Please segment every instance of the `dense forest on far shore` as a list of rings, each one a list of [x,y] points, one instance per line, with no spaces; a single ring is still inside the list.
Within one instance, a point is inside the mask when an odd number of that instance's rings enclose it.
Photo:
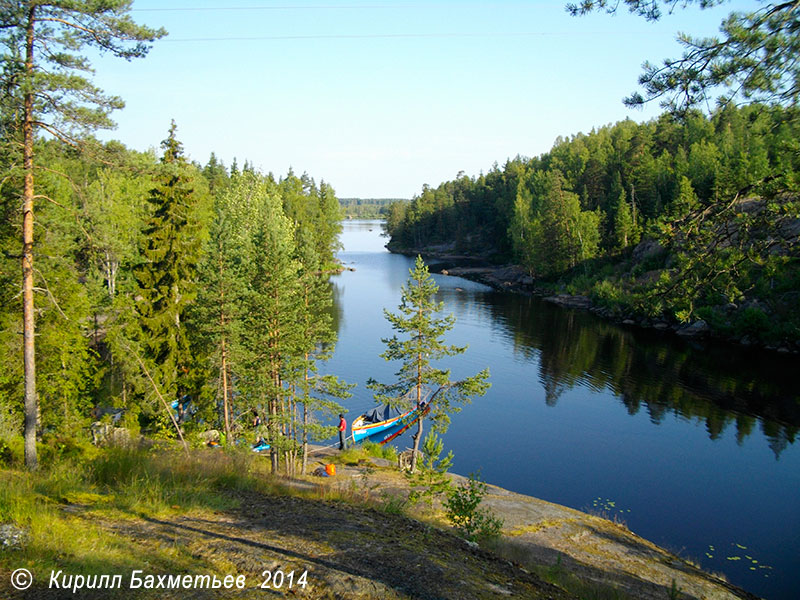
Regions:
[[[359,219],[380,219],[385,218],[388,213],[389,206],[394,203],[401,203],[408,202],[408,200],[392,198],[388,199],[362,198],[340,198],[339,201],[346,218]]]
[[[475,177],[462,176],[433,188],[426,186],[409,204],[392,203],[386,225],[394,251],[434,251],[442,254],[475,255],[496,263],[511,262],[524,266],[538,285],[575,294],[585,294],[615,314],[635,313],[649,318],[683,322],[704,320],[711,329],[728,337],[790,347],[800,340],[800,216],[798,187],[800,123],[796,108],[753,104],[738,108],[730,104],[708,116],[693,110],[682,115],[668,114],[641,124],[627,120],[568,138],[559,138],[549,152],[531,159],[518,157]]]

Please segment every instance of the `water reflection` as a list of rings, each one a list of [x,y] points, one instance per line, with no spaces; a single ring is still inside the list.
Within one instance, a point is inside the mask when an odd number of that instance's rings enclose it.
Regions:
[[[589,314],[553,306],[537,299],[497,293],[490,301],[481,304],[491,311],[494,324],[504,326],[513,337],[514,351],[529,359],[538,352],[540,381],[545,391],[545,403],[554,407],[563,392],[578,385],[587,385],[596,390],[608,389],[618,397],[632,416],[645,409],[652,423],[659,425],[667,414],[673,413],[687,419],[703,420],[710,438],[716,439],[730,426],[736,427],[736,438],[740,443],[753,432],[757,421],[761,422],[761,429],[776,457],[790,444],[794,443],[800,426],[800,409],[796,371],[799,362],[795,358],[764,354],[721,345],[700,345],[664,337],[650,332],[627,329],[598,319]]]

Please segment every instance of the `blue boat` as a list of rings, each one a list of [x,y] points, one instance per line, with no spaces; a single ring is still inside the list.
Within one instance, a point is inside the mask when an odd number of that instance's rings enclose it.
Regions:
[[[378,408],[358,417],[352,424],[352,435],[354,442],[360,442],[368,440],[382,445],[396,438],[430,412],[430,403],[424,403],[401,414],[397,411],[388,407]],[[393,412],[397,416],[392,416]]]
[[[270,449],[270,445],[264,441],[262,440],[252,447],[252,451],[258,453],[265,451]]]

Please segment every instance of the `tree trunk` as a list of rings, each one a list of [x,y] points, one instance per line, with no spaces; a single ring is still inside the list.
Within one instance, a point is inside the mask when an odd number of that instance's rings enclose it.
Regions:
[[[412,453],[411,472],[413,473],[416,471],[417,459],[419,451],[420,440],[421,440],[423,429],[423,422],[424,420],[421,416],[418,422],[418,428],[416,433],[413,437],[414,442],[413,447]]]
[[[24,442],[25,466],[32,471],[38,467],[36,445],[36,439],[38,404],[36,389],[35,345],[35,316],[33,290],[33,268],[34,178],[33,174],[34,138],[33,93],[27,89],[24,100],[23,145],[24,184],[23,191],[23,228],[22,273],[24,364],[24,405],[25,411]],[[25,70],[28,81],[32,80],[34,65],[34,28],[35,6],[31,6],[28,15],[26,42],[26,55]]]
[[[418,455],[423,426],[423,419],[421,416],[418,423],[418,428],[417,432],[413,437],[414,443],[412,453],[411,472],[414,473],[416,469]],[[417,353],[417,373],[416,396],[416,407],[419,408],[422,400],[422,365],[423,357],[422,353]],[[422,319],[422,307],[420,306],[417,311],[421,323]],[[418,339],[422,340],[421,324],[417,332]],[[421,286],[419,282],[416,285]]]
[[[269,400],[269,410],[268,425],[270,449],[271,469],[272,474],[277,475],[279,471],[280,455],[277,447],[280,430],[278,419],[279,412],[278,407],[279,400],[280,378],[278,371],[278,367],[275,363],[275,359],[273,354],[271,354],[272,371],[271,375],[273,388],[271,392],[272,396]]]
[[[268,429],[270,432],[270,448],[271,470],[272,474],[277,475],[279,472],[279,453],[276,447],[278,435],[277,426],[277,399],[270,399],[269,404],[269,424]]]
[[[221,248],[218,254],[218,266],[220,281],[220,326],[221,348],[221,363],[223,398],[223,403],[224,423],[226,439],[226,445],[231,443],[230,416],[227,371],[227,361],[225,321],[225,282]]]
[[[226,439],[226,446],[232,442],[231,438],[230,419],[228,386],[227,373],[227,360],[225,340],[224,335],[221,340],[221,360],[222,382],[223,401],[224,423]],[[224,323],[224,316],[220,318]]]
[[[305,402],[303,405],[303,423],[302,446],[302,467],[301,474],[305,475],[307,471],[308,455],[308,436],[307,432],[308,424],[308,409]]]

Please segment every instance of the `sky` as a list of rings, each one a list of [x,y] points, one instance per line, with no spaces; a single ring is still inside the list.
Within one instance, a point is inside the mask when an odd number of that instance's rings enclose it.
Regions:
[[[205,165],[212,152],[228,166],[248,160],[259,170],[280,176],[290,169],[330,183],[339,197],[412,198],[427,184],[434,187],[461,172],[474,177],[518,155],[532,157],[549,151],[558,136],[566,137],[627,118],[645,122],[662,112],[656,104],[636,111],[623,106],[622,98],[636,90],[642,63],[681,55],[676,34],[714,35],[729,11],[754,7],[754,2],[737,1],[709,10],[679,9],[653,24],[620,10],[615,16],[600,13],[578,18],[566,14],[563,1],[461,1],[299,0],[134,0],[131,15],[138,23],[165,28],[170,34],[154,44],[147,58],[128,61],[107,56],[93,56],[96,86],[125,100],[126,108],[113,114],[117,129],[99,134],[102,139],[117,139],[136,151],[158,148],[174,118],[180,140],[190,158]]]

